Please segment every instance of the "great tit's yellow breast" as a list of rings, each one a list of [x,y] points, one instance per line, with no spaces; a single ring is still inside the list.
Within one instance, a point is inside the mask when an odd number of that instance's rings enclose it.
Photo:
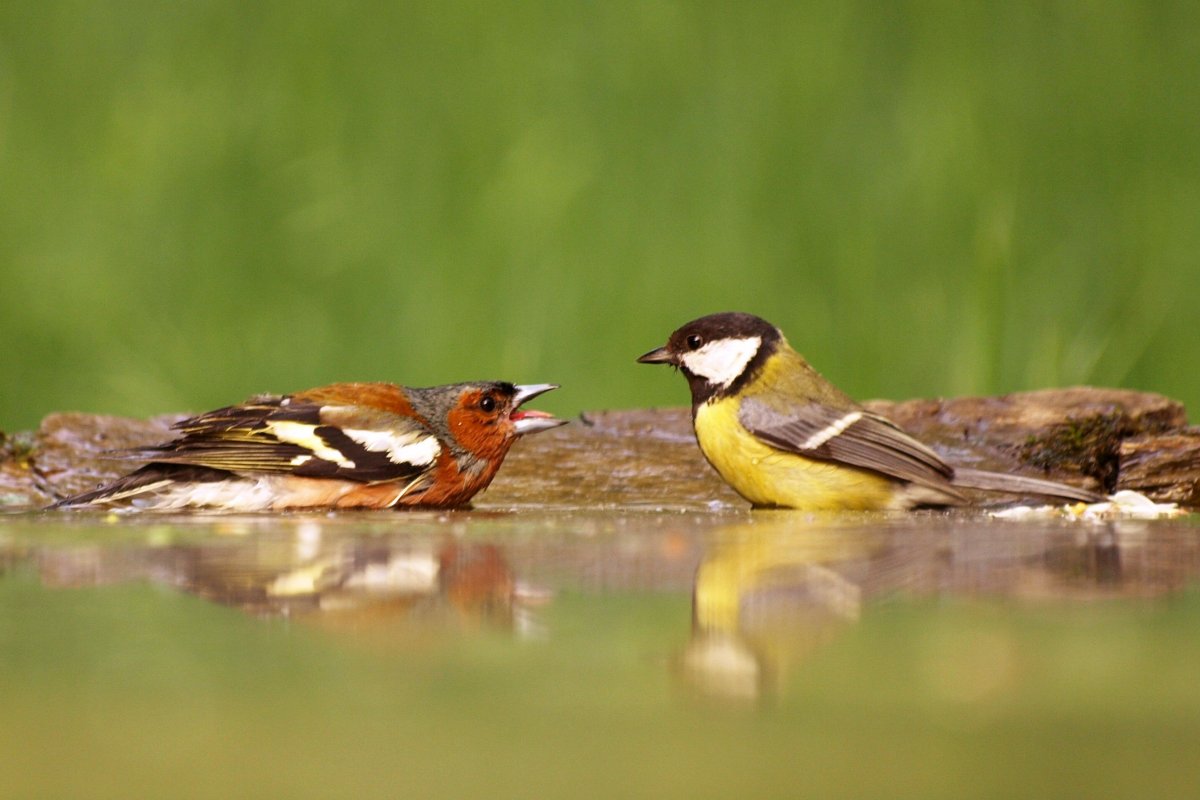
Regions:
[[[699,445],[707,460],[734,489],[755,506],[774,506],[810,510],[877,510],[895,507],[898,500],[894,482],[873,473],[844,465],[810,459],[766,445],[742,426],[738,418],[739,401],[737,397],[726,397],[705,402],[695,410],[694,425]]]

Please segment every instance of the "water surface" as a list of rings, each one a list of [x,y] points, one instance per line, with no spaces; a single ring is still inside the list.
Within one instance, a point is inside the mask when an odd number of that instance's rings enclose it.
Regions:
[[[1000,521],[964,514],[814,516],[800,513],[525,510],[486,508],[470,512],[207,517],[30,514],[0,517],[0,748],[0,795],[13,797],[716,796],[1191,796],[1200,780],[1194,745],[1200,735],[1200,592],[1200,532],[1195,519],[1097,524]]]

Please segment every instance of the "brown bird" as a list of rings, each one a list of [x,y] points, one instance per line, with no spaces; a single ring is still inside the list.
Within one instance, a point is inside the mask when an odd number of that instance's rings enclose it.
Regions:
[[[314,508],[390,508],[400,506],[448,508],[464,505],[491,482],[513,443],[521,436],[558,427],[566,422],[544,412],[520,409],[523,403],[557,387],[552,384],[519,385],[503,382],[474,382],[415,389],[388,383],[338,383],[288,395],[265,395],[178,422],[178,439],[128,454],[149,463],[112,483],[56,503],[52,508],[127,506],[134,509],[162,511],[196,508],[243,512]]]

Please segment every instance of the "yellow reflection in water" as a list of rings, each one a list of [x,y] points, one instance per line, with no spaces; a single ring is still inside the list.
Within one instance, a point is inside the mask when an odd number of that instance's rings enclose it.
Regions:
[[[753,699],[777,685],[788,665],[801,660],[861,614],[862,590],[844,566],[867,560],[887,543],[887,537],[871,529],[806,515],[783,512],[758,516],[753,521],[721,528],[710,535],[711,543],[697,571],[693,596],[693,636],[680,660],[684,678],[705,693],[737,699]]]

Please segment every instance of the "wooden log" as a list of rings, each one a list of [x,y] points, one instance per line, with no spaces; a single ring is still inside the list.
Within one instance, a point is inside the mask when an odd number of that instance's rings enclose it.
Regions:
[[[1192,427],[1178,432],[1138,436],[1123,440],[1120,444],[1119,453],[1120,465],[1117,484],[1117,489],[1130,489],[1141,492],[1161,502],[1175,502],[1188,507],[1200,507],[1200,427]]]
[[[867,407],[892,419],[954,464],[1045,477],[1105,491],[1133,488],[1157,500],[1200,506],[1200,429],[1188,427],[1184,406],[1161,395],[1124,390],[1079,387],[986,397],[869,402]],[[659,508],[684,510],[743,509],[746,505],[705,462],[694,441],[688,408],[585,412],[572,424],[517,443],[490,489],[477,498],[477,507]],[[171,415],[142,420],[87,414],[48,414],[36,434],[0,439],[0,505],[9,508],[37,508],[68,494],[84,491],[130,470],[133,465],[112,453],[171,439],[170,425],[184,415]]]
[[[1123,485],[1119,478],[1122,441],[1136,437],[1151,442],[1163,435],[1184,429],[1188,425],[1184,405],[1158,394],[1116,389],[1076,387],[1064,389],[1043,390],[990,397],[967,397],[939,400],[915,400],[894,404],[880,400],[867,405],[891,419],[942,454],[950,463],[1000,471],[1016,471],[1065,481],[1108,493],[1123,488],[1143,490],[1155,499],[1164,499],[1161,486],[1141,480]]]

